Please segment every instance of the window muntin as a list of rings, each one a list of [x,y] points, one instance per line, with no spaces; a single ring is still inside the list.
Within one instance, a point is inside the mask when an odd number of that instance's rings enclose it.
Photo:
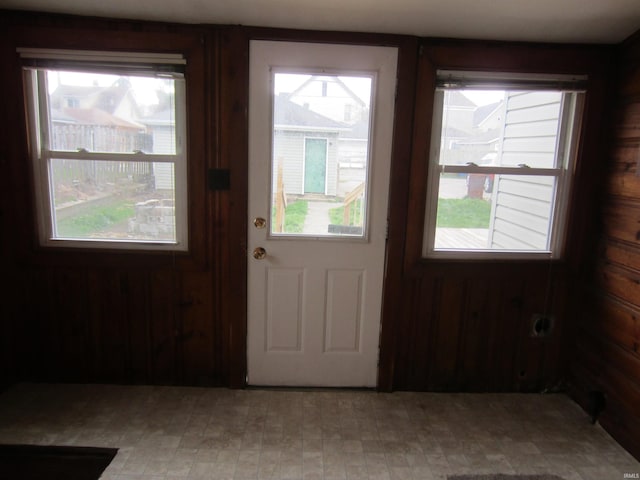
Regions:
[[[571,175],[576,149],[583,97],[582,89],[576,88],[576,78],[563,84],[562,79],[544,80],[519,78],[511,85],[506,77],[498,79],[479,78],[457,83],[439,73],[438,87],[435,94],[433,131],[423,253],[427,257],[456,258],[535,257],[556,258],[560,256]]]
[[[35,62],[30,58],[25,69],[30,122],[40,238],[42,244],[75,247],[163,250],[188,250],[187,227],[185,117],[185,82],[182,74],[146,64],[142,69],[133,62],[115,64],[73,60],[67,55],[62,66],[51,66],[51,61]]]

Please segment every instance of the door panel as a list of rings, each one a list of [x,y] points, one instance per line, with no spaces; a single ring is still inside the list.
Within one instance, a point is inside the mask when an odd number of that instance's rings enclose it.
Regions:
[[[266,286],[267,298],[266,341],[266,352],[301,352],[304,279],[304,269],[288,268],[267,268],[267,281]]]
[[[365,270],[332,269],[327,271],[327,291],[325,325],[325,352],[348,352],[359,353],[361,341],[362,306],[363,300]]]
[[[248,383],[254,385],[330,386],[376,386],[386,229],[387,202],[397,53],[396,48],[253,41],[250,48],[249,187],[248,328]],[[324,194],[322,198],[306,195],[309,191]]]

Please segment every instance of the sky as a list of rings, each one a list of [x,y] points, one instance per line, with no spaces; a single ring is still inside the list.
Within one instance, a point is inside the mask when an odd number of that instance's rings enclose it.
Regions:
[[[461,92],[464,95],[477,105],[480,106],[489,104],[497,102],[504,98],[504,91],[488,90],[466,90]]]
[[[118,76],[101,74],[68,72],[49,74],[49,91],[53,92],[59,83],[71,85],[89,86],[93,85],[108,86],[117,80]],[[137,101],[141,104],[150,104],[157,103],[157,98],[154,91],[160,79],[130,76],[129,79],[132,84]],[[340,76],[341,80],[368,105],[370,101],[371,81],[370,77]],[[283,92],[292,92],[309,78],[309,75],[284,74],[277,74],[274,88],[276,94]],[[505,92],[492,90],[464,90],[463,94],[477,105],[480,106],[496,102],[503,98]]]
[[[59,84],[65,85],[84,86],[96,86],[107,87],[113,84],[121,76],[97,73],[93,73],[64,71],[47,72],[49,93],[53,93]],[[170,89],[165,79],[130,75],[125,77],[131,82],[133,93],[139,105],[151,105],[159,103],[155,90]]]
[[[294,91],[312,76],[309,75],[276,73],[275,78],[274,92],[277,96],[280,93],[290,93]],[[362,100],[363,100],[367,106],[370,102],[371,86],[371,77],[339,76],[340,80]]]
[[[311,75],[289,74],[277,73],[275,79],[274,92],[276,95],[283,92],[287,93],[291,93],[308,79]],[[488,90],[465,90],[461,92],[473,102],[477,105],[481,106],[497,102],[504,98],[504,91]],[[341,80],[368,105],[370,100],[370,79],[367,77],[346,77],[340,76]]]

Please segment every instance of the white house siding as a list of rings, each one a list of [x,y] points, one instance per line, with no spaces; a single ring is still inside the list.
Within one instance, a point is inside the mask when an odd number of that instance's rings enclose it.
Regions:
[[[327,159],[326,195],[335,196],[337,189],[337,154],[338,146],[337,133],[283,130],[275,129],[273,144],[275,161],[283,160],[283,179],[286,194],[299,195],[304,194],[304,162],[305,138],[320,138],[327,139],[328,146]],[[272,191],[276,192],[277,170],[277,164],[274,169]]]
[[[558,92],[512,92],[507,95],[507,100],[501,160],[502,166],[516,166],[520,164],[525,164],[533,168],[552,168],[554,162],[562,93]]]
[[[338,160],[341,166],[360,167],[364,167],[367,160],[367,139],[351,138],[345,138],[341,137],[339,143]]]
[[[493,209],[493,218],[491,244],[492,248],[505,249],[528,249],[543,250],[547,248],[547,241],[549,222],[552,212],[552,201],[554,186],[554,179],[549,177],[517,176],[503,176],[497,181],[498,188]]]
[[[367,147],[368,143],[367,139],[353,138],[345,138],[341,137],[339,140],[338,157],[338,181],[336,195],[342,198],[362,183],[366,181]]]
[[[329,196],[336,196],[337,192],[338,174],[338,139],[337,135],[332,135],[328,137],[327,168],[327,189],[326,194]]]
[[[153,166],[155,182],[155,186],[157,190],[175,190],[174,179],[173,164],[169,163],[154,163]]]
[[[173,126],[152,126],[153,146],[153,153],[160,154],[175,154],[175,130]],[[174,178],[173,165],[166,163],[153,163],[153,167],[156,189],[163,190],[172,190],[175,188],[174,183]]]
[[[490,248],[518,250],[523,249],[544,250],[548,248],[548,233],[553,211],[553,202],[555,186],[555,179],[551,177],[513,176],[501,175],[495,179],[490,232]],[[516,166],[524,164],[532,168],[552,168],[554,164],[562,94],[558,92],[510,92],[507,97],[503,142],[500,157],[502,166]]]

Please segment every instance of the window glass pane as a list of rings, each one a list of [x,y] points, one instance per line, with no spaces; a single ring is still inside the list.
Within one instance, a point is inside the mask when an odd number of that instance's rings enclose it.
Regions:
[[[176,242],[174,165],[169,163],[92,161],[52,159],[50,163],[52,199],[54,210],[54,238],[59,239],[146,241]]]
[[[435,237],[435,250],[452,249],[474,250],[545,251],[549,250],[553,207],[553,201],[555,194],[555,177],[545,176],[462,174],[440,174]]]
[[[47,88],[49,109],[51,150],[74,151],[85,149],[91,152],[130,153],[137,151],[159,154],[176,154],[175,99],[176,79],[65,71],[47,71]]]
[[[532,168],[551,168],[555,167],[556,147],[560,119],[562,91],[515,91],[448,89],[444,91],[439,165],[462,165],[473,163],[477,165],[506,166],[512,167],[526,165]]]
[[[372,78],[364,76],[308,75],[278,73],[274,75],[271,235],[295,235],[363,237],[366,229],[366,191],[369,156],[370,113]]]

